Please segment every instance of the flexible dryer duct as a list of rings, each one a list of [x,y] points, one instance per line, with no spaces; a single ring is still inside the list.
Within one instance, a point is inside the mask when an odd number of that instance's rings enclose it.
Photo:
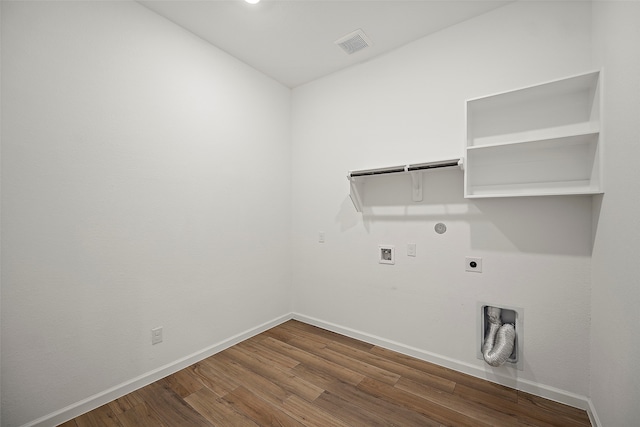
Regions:
[[[494,307],[487,307],[487,314],[489,322],[489,330],[487,331],[484,343],[482,347],[482,353],[485,361],[490,365],[495,367],[500,366],[506,362],[510,356],[513,350],[516,337],[514,325],[510,324],[502,324],[501,317],[501,309]]]

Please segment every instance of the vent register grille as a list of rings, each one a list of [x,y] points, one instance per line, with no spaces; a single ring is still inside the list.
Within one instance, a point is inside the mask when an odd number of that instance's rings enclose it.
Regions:
[[[364,32],[360,28],[342,37],[334,42],[338,46],[343,49],[344,52],[350,55],[363,49],[368,47],[372,44],[371,41]]]

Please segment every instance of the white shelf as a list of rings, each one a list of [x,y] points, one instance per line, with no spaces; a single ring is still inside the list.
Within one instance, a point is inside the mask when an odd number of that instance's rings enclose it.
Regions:
[[[484,137],[474,139],[471,144],[467,147],[469,150],[486,147],[530,142],[535,141],[553,139],[557,139],[579,135],[597,134],[600,130],[600,125],[598,120],[593,122],[585,122],[543,129],[539,129],[520,132],[501,135],[495,135]]]
[[[499,94],[467,101],[467,142],[465,150],[465,198],[602,193],[601,161],[602,155],[602,143],[600,133],[600,96],[599,71],[585,74]]]
[[[371,169],[352,171],[348,171],[347,178],[350,182],[350,197],[357,212],[362,212],[363,202],[363,197],[365,190],[365,182],[374,177],[378,178],[387,174],[393,174],[397,173],[410,175],[411,179],[411,189],[413,202],[423,201],[422,186],[422,173],[427,170],[436,169],[447,167],[463,167],[463,158],[452,159],[421,163]]]
[[[560,183],[554,182],[550,183],[546,183],[545,188],[541,189],[539,183],[517,184],[509,184],[478,186],[474,187],[473,194],[467,196],[467,198],[509,197],[538,196],[567,195],[590,195],[599,192],[598,189],[590,186],[590,181],[568,181]]]

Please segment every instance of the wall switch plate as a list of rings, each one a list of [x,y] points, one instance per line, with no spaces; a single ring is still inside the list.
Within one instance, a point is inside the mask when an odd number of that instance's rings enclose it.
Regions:
[[[318,242],[320,243],[324,243],[325,241],[325,232],[323,231],[319,231],[318,234]]]
[[[152,345],[154,345],[162,342],[163,338],[162,337],[162,327],[158,327],[151,330],[152,336]]]
[[[480,257],[465,257],[465,271],[470,272],[482,273],[482,258]]]
[[[414,243],[411,243],[407,244],[407,256],[416,257],[416,244]]]

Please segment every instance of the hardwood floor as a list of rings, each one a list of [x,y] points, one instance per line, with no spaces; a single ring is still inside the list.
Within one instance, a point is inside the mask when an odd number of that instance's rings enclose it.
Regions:
[[[466,375],[296,321],[289,321],[161,380],[63,424],[64,427],[111,426],[125,427],[138,426],[319,426],[325,427],[384,426],[591,426],[586,412]]]

